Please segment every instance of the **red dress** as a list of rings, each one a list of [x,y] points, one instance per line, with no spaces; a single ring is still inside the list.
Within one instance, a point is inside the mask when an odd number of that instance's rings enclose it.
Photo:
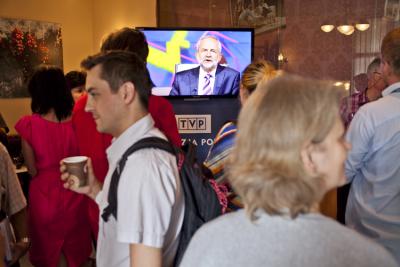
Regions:
[[[29,230],[32,243],[29,254],[32,265],[43,267],[57,266],[61,251],[66,258],[69,267],[81,266],[88,258],[91,252],[90,228],[87,213],[87,200],[84,195],[80,195],[64,188],[60,179],[59,162],[65,157],[78,155],[78,145],[71,121],[59,123],[49,121],[36,114],[29,116],[25,116],[18,121],[15,128],[24,140],[28,142],[34,151],[37,174],[31,179],[29,190],[29,204],[28,208],[29,218]]]
[[[112,137],[107,134],[99,133],[96,129],[96,125],[91,113],[85,112],[85,108],[88,96],[87,94],[79,98],[74,107],[73,116],[72,120],[76,134],[77,134],[80,154],[91,158],[95,176],[103,183],[108,170],[108,163],[106,153],[106,148],[110,145]],[[149,99],[149,112],[152,116],[155,122],[155,127],[159,128],[174,145],[181,146],[181,139],[178,130],[172,105],[163,97],[151,95]],[[99,212],[97,204],[93,201],[89,199],[89,212],[90,222],[92,229],[92,233],[97,241],[98,229]]]

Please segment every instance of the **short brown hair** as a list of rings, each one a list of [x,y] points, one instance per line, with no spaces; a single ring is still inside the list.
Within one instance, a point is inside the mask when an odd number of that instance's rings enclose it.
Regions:
[[[103,41],[101,47],[101,52],[104,52],[112,50],[123,50],[132,52],[137,54],[140,59],[144,62],[147,62],[147,59],[149,52],[148,44],[145,35],[139,30],[131,28],[125,27],[109,34]]]
[[[396,76],[400,76],[400,28],[397,28],[393,30],[386,34],[382,42],[381,49],[382,59],[388,63],[392,68],[394,73]]]
[[[332,128],[339,113],[339,104],[343,94],[343,89],[336,87],[331,83],[311,80],[292,75],[284,74],[274,79],[260,85],[245,104],[240,114],[238,124],[238,132],[230,163],[228,166],[230,182],[237,193],[242,197],[245,208],[251,219],[254,219],[256,209],[261,209],[270,214],[283,214],[288,212],[294,218],[300,213],[309,212],[313,204],[322,199],[321,187],[324,182],[322,177],[313,177],[305,170],[301,156],[301,152],[305,144],[319,144],[324,140]]]
[[[89,70],[98,65],[101,65],[101,72],[100,77],[108,82],[112,92],[116,93],[122,84],[126,82],[131,82],[133,83],[138,94],[143,108],[148,109],[148,101],[151,90],[151,85],[145,64],[136,54],[128,51],[117,50],[115,51],[111,51],[99,53],[95,55],[90,56],[81,62],[81,66],[87,70]]]

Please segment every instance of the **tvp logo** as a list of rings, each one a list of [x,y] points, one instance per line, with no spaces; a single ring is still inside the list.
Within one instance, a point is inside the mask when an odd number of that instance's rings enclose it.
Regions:
[[[194,133],[211,133],[211,115],[209,114],[190,115],[186,115],[180,114],[181,115],[176,115],[175,114],[178,127],[179,133],[189,134]]]

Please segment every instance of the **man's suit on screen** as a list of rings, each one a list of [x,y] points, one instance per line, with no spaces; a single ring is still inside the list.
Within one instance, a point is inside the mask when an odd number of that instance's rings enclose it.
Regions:
[[[239,90],[240,74],[239,72],[231,68],[218,65],[215,76],[215,81],[212,95],[237,95]],[[200,67],[195,68],[176,73],[175,77],[170,94],[171,96],[188,95],[198,95],[198,91],[199,77]]]

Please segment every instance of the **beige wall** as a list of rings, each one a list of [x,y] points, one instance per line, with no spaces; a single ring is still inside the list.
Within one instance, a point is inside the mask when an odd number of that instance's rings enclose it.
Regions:
[[[141,26],[156,27],[156,0],[145,1],[141,0],[94,0],[93,11],[93,48],[96,52],[99,49],[101,41],[105,35],[115,30],[126,26],[133,27]],[[113,5],[110,7],[110,2]]]
[[[156,0],[145,1],[133,0],[61,0],[0,0],[0,16],[9,18],[28,19],[61,23],[62,27],[64,72],[67,72],[74,69],[78,69],[82,59],[88,55],[98,51],[99,45],[103,36],[113,30],[126,26],[156,26]],[[10,128],[12,133],[15,133],[14,126],[17,120],[23,115],[32,113],[30,112],[30,99],[0,99],[0,110]]]

